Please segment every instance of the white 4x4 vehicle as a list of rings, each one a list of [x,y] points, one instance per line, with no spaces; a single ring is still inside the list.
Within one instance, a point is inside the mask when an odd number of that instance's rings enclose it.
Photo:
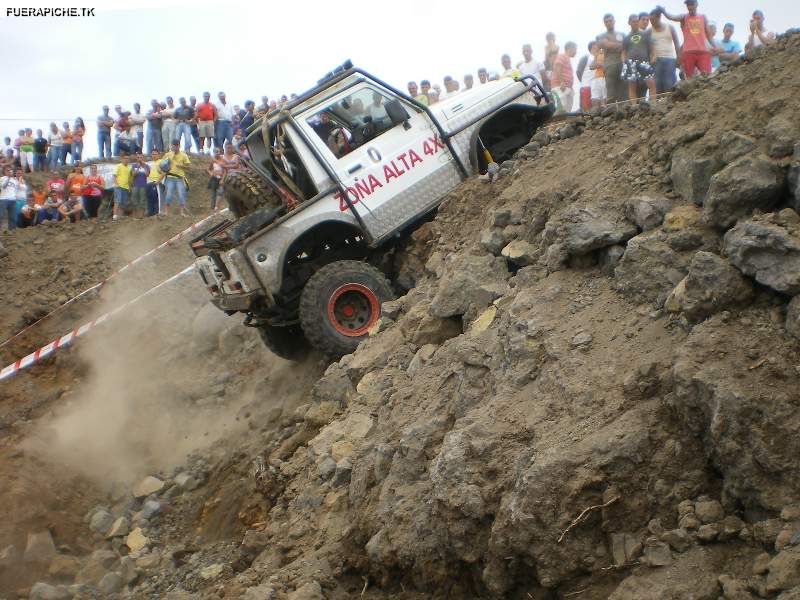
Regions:
[[[248,132],[246,169],[225,176],[224,187],[232,217],[192,240],[197,269],[218,308],[229,314],[244,312],[246,325],[258,327],[267,346],[279,356],[297,359],[309,343],[327,354],[340,355],[353,351],[379,317],[381,303],[394,297],[385,258],[389,250],[432,214],[448,192],[470,175],[491,169],[529,141],[535,130],[553,114],[554,106],[539,83],[532,77],[494,81],[465,90],[428,108],[348,62],[322,79],[312,90],[256,121]]]

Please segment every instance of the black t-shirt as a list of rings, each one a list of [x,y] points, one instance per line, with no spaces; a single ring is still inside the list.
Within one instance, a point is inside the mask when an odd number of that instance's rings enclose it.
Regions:
[[[174,118],[180,121],[188,121],[194,117],[194,109],[190,106],[184,106],[186,107],[181,106],[177,107],[174,111]]]
[[[249,112],[241,119],[240,126],[243,132],[246,132],[247,128],[253,124],[254,120],[254,116]]]
[[[642,61],[646,62],[650,60],[650,34],[649,30],[646,32],[637,31],[626,36],[623,43],[623,48],[627,51],[628,59]]]
[[[34,152],[38,154],[43,154],[46,152],[47,144],[47,140],[42,137],[36,137],[33,142]]]

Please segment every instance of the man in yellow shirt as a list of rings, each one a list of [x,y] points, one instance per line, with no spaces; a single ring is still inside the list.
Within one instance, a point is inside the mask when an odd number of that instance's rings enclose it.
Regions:
[[[182,216],[191,216],[186,209],[185,205],[187,186],[186,187],[185,169],[190,163],[188,156],[180,150],[180,143],[174,141],[171,145],[171,151],[166,153],[161,162],[162,166],[168,161],[169,166],[167,170],[162,167],[162,171],[166,171],[164,180],[165,186],[164,209],[164,214],[168,215],[170,206],[173,200],[177,195],[177,202],[180,207]]]
[[[127,155],[122,155],[120,158],[121,162],[116,167],[113,174],[114,192],[113,221],[117,221],[121,216],[125,216],[125,211],[127,210],[130,193],[132,174]]]
[[[161,212],[159,198],[163,197],[164,193],[164,187],[163,183],[164,175],[161,171],[160,166],[160,154],[157,149],[153,149],[150,158],[151,160],[147,163],[150,168],[150,172],[147,179],[147,207],[146,216],[153,216],[157,215]]]

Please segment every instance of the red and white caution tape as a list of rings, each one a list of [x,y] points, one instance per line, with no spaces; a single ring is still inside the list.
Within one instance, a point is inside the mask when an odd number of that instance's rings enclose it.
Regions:
[[[7,379],[45,358],[60,348],[67,346],[99,325],[125,309],[161,288],[181,278],[194,270],[194,265],[191,265],[142,294],[109,312],[102,315],[90,322],[83,325],[60,337],[23,358],[7,366],[0,371],[0,381]]]
[[[230,209],[226,208],[214,213],[192,225],[144,254],[132,260],[102,281],[86,289],[57,307],[52,311],[27,326],[0,344],[0,349],[9,343],[43,321],[49,318],[82,297],[94,291],[98,291],[111,280],[143,260],[147,257],[168,246],[187,234],[194,232],[213,218],[227,213]]]

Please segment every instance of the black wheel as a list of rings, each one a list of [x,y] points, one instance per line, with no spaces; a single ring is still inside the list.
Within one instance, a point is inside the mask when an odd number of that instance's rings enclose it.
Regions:
[[[300,320],[303,331],[310,344],[326,354],[338,357],[353,352],[379,318],[381,304],[393,298],[391,286],[382,272],[367,263],[355,261],[337,261],[323,267],[310,278],[302,291],[300,303]]]
[[[266,347],[274,354],[287,360],[296,361],[306,356],[309,350],[309,345],[303,334],[302,329],[297,325],[282,327],[278,327],[266,325],[258,327],[260,336]]]
[[[257,209],[266,206],[281,207],[282,203],[280,197],[257,176],[244,171],[239,171],[226,175],[224,182],[224,196],[233,215],[238,218],[248,215]]]

